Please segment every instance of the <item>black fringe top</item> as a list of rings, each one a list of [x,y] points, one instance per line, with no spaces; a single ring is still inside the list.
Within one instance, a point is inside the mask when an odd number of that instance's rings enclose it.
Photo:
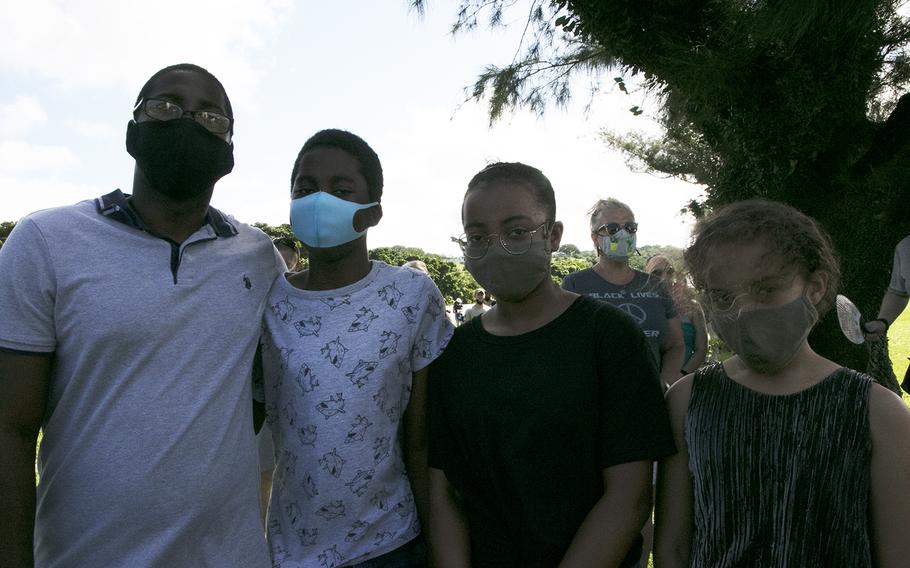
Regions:
[[[809,389],[789,395],[769,395],[753,391],[731,380],[718,363],[696,372],[685,425],[694,494],[694,531],[690,566],[701,568],[728,567],[871,567],[868,512],[870,487],[871,442],[868,414],[871,378],[843,367]]]

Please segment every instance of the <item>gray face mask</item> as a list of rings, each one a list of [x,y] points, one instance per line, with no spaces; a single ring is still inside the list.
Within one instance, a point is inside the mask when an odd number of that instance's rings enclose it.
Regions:
[[[795,356],[818,319],[817,309],[806,296],[802,294],[800,298],[779,307],[744,310],[736,314],[728,315],[712,313],[712,325],[719,336],[743,361],[752,370],[762,374],[773,374],[783,369]]]
[[[607,236],[601,237],[601,254],[609,258],[616,260],[627,260],[630,255],[636,250],[636,234],[630,233],[623,228],[611,236]]]
[[[532,243],[530,248],[526,253],[519,255],[509,254],[495,242],[491,244],[486,254],[480,259],[465,258],[465,266],[481,287],[488,291],[498,300],[509,302],[517,302],[525,299],[538,287],[543,280],[550,277],[550,253],[547,240],[539,240]]]

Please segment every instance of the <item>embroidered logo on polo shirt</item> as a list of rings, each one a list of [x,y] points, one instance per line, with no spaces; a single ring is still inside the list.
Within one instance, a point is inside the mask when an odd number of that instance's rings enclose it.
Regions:
[[[243,279],[244,287],[248,290],[252,289],[252,284],[250,278],[245,274],[243,275]]]

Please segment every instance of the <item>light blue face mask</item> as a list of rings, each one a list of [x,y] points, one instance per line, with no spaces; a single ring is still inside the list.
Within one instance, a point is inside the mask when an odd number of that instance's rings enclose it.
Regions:
[[[353,241],[366,233],[366,229],[358,232],[353,228],[353,218],[357,211],[375,206],[378,202],[360,204],[347,201],[322,191],[317,191],[303,197],[292,199],[290,209],[290,222],[293,233],[307,246],[317,248],[326,248],[333,247]]]
[[[636,249],[636,234],[630,233],[623,228],[610,236],[601,237],[601,253],[606,257],[619,260],[627,259]]]

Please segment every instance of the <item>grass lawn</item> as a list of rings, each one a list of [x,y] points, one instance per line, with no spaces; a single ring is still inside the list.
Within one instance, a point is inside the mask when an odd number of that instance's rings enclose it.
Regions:
[[[908,367],[910,354],[910,309],[905,309],[901,316],[891,325],[888,332],[890,356],[895,375],[900,383]],[[904,392],[903,397],[905,402],[910,408],[910,397]]]

